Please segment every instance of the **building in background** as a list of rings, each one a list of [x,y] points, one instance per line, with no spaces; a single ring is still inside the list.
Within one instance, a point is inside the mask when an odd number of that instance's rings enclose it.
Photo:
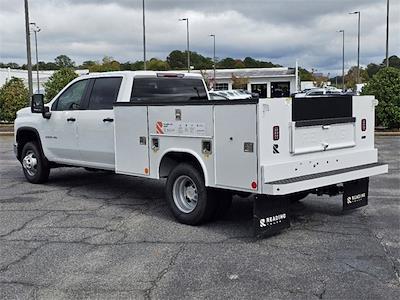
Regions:
[[[260,68],[238,69],[217,69],[214,82],[214,70],[195,71],[203,74],[203,75],[208,81],[212,89],[217,90],[243,89],[251,92],[255,92],[259,94],[261,98],[267,98],[288,97],[297,91],[296,83],[297,79],[295,68],[278,67],[280,68]]]
[[[22,79],[25,85],[28,86],[28,70],[15,69],[5,68],[0,68],[0,87],[2,86],[9,80],[13,77]],[[39,89],[40,93],[44,93],[44,89],[43,84],[49,80],[50,76],[56,71],[39,71]],[[36,94],[38,90],[36,76],[36,72],[33,72],[33,90]],[[74,70],[80,76],[89,73],[89,70]]]

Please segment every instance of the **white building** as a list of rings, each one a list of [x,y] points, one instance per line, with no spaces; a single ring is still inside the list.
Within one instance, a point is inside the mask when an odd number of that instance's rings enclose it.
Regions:
[[[22,79],[25,85],[28,86],[28,71],[26,70],[15,69],[5,68],[0,68],[0,87],[2,86],[9,80],[13,77]],[[56,71],[39,71],[39,91],[43,94],[44,90],[43,84],[48,81],[49,77]],[[36,94],[38,90],[37,81],[37,72],[33,70],[32,74],[33,80],[33,90]],[[89,73],[89,70],[74,70],[80,76]]]
[[[288,97],[297,91],[296,81],[297,82],[296,68],[278,67],[280,68],[260,68],[238,69],[216,69],[216,83],[215,90],[227,90],[232,89],[233,83],[233,77],[242,78],[248,82],[239,88],[252,92],[258,92],[261,98]],[[213,84],[214,70],[210,69],[202,72],[208,79],[211,84]]]

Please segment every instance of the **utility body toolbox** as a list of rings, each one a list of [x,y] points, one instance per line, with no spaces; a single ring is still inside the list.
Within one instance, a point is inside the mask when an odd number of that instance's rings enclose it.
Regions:
[[[378,163],[377,151],[374,147],[374,111],[377,101],[371,96],[339,96],[341,97],[292,98],[227,101],[194,101],[179,103],[157,101],[143,102],[125,102],[115,103],[115,139],[116,173],[140,176],[159,179],[168,175],[168,166],[174,163],[168,154],[184,153],[190,155],[201,167],[206,187],[256,194],[254,209],[254,222],[257,235],[270,234],[289,226],[287,206],[291,197],[301,192],[309,192],[333,194],[344,193],[343,209],[355,208],[367,204],[368,188],[368,177],[387,172],[388,166]]]

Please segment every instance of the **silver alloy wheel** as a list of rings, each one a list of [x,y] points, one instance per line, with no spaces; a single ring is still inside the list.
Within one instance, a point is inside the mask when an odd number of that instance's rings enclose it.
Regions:
[[[185,175],[182,175],[176,179],[174,183],[172,191],[173,195],[174,202],[178,209],[184,213],[191,213],[196,208],[198,200],[198,192],[197,187],[193,180],[189,177]]]
[[[28,150],[24,158],[22,163],[23,167],[30,176],[35,176],[37,172],[37,159],[34,152],[32,150]]]

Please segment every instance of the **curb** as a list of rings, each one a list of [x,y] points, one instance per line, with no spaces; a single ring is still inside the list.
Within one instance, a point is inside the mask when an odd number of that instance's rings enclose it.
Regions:
[[[375,136],[400,136],[400,132],[375,132]]]

